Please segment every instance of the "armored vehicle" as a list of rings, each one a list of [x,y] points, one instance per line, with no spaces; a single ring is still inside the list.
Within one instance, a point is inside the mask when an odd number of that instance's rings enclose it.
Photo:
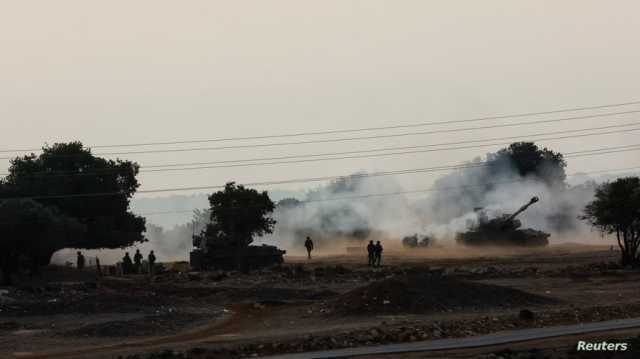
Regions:
[[[245,271],[267,267],[284,263],[283,255],[287,252],[274,246],[264,244],[259,246],[255,245],[235,246],[218,243],[206,243],[207,241],[200,238],[194,238],[194,245],[196,248],[190,254],[190,262],[192,270],[238,270]]]
[[[432,237],[415,234],[412,236],[407,236],[402,239],[402,244],[404,248],[425,248],[431,246],[433,242],[431,238]]]
[[[487,246],[491,245],[504,246],[520,246],[531,247],[544,246],[548,245],[548,239],[550,234],[542,231],[531,229],[519,229],[522,225],[521,221],[515,218],[520,214],[529,208],[530,206],[539,201],[539,197],[534,197],[513,214],[504,214],[490,220],[482,208],[475,208],[478,215],[478,222],[470,227],[469,231],[457,234],[456,241],[460,244],[472,246]]]

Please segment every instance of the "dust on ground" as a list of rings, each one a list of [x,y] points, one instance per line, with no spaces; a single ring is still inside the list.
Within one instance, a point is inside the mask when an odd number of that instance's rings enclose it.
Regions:
[[[108,358],[162,352],[167,349],[184,358],[238,358],[259,355],[477,335],[497,331],[640,316],[640,273],[620,268],[609,248],[568,244],[545,249],[502,251],[491,249],[449,257],[447,248],[414,252],[388,251],[381,268],[367,267],[365,257],[345,254],[312,259],[288,257],[285,265],[247,274],[235,272],[184,273],[171,271],[154,276],[108,277],[100,279],[65,268],[52,268],[49,274],[55,280],[9,289],[0,305],[0,352],[21,353],[24,358],[66,358],[75,357]]]

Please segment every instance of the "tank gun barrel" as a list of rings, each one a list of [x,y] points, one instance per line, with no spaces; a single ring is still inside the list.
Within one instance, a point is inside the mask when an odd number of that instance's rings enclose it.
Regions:
[[[515,219],[518,215],[528,209],[530,206],[539,201],[539,198],[537,197],[532,197],[530,201],[515,212],[507,218],[505,222],[511,221]]]

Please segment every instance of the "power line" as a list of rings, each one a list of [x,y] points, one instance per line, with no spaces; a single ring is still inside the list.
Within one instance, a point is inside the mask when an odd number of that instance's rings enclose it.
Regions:
[[[497,182],[490,182],[473,186],[438,187],[433,187],[426,189],[411,190],[372,194],[367,194],[352,196],[337,197],[300,201],[301,204],[332,201],[343,200],[349,200],[366,198],[392,196],[406,194],[421,193],[439,191],[445,191],[459,189],[479,187],[484,187],[488,185],[494,185],[514,183],[526,181],[526,179]],[[636,170],[640,169],[640,165],[636,167],[620,168],[616,169],[582,172],[567,175],[567,177],[581,176],[590,174],[615,172]],[[141,216],[145,216],[165,214],[186,213],[190,213],[199,208],[193,208],[195,209],[187,210],[163,211],[137,213]]]
[[[154,150],[104,153],[100,154],[101,155],[145,154],[154,153],[190,152],[199,151],[208,151],[230,149],[253,148],[281,146],[340,142],[366,140],[386,138],[390,138],[447,133],[461,132],[517,126],[570,121],[582,119],[595,118],[629,114],[640,113],[640,110],[629,111],[572,117],[568,118],[555,119],[535,121],[525,123],[493,125],[453,129],[447,129],[419,132],[415,132],[395,134],[354,137],[349,137],[334,139],[314,140],[291,142],[287,142],[260,144],[242,145],[211,147],[188,148],[182,149]]]
[[[282,184],[295,183],[316,182],[330,180],[334,180],[352,178],[385,176],[390,175],[416,173],[437,171],[464,168],[482,167],[484,164],[476,165],[472,165],[446,166],[416,169],[370,173],[362,173],[343,176],[329,176],[310,178],[286,180],[247,183],[241,185],[248,186],[258,186]],[[97,193],[69,194],[61,195],[26,196],[22,197],[0,198],[0,200],[19,199],[48,199],[71,198],[79,198],[113,196],[125,195],[127,193],[121,192],[99,192]],[[137,191],[138,194],[171,192],[197,190],[214,189],[220,189],[225,187],[225,185],[209,185],[205,186],[184,187]]]
[[[393,175],[432,172],[480,167],[486,167],[487,162],[485,161],[469,164],[471,165],[448,166],[425,168],[412,169],[395,171],[357,174],[346,176],[331,176],[311,178],[262,182],[247,183],[242,185],[249,186],[256,186],[275,185],[297,183],[317,182],[321,181],[365,177],[375,177]],[[217,186],[207,186],[189,187],[177,190],[181,191],[215,189],[220,188],[224,188],[224,185],[219,185]],[[138,193],[174,192],[177,189],[165,189],[161,190],[155,190],[139,191]],[[627,149],[624,150],[612,151],[606,153],[626,152],[630,150]],[[597,155],[601,153],[592,153],[588,155]],[[578,157],[573,155],[568,157]]]
[[[168,172],[192,170],[226,168],[284,164],[312,162],[349,159],[382,157],[421,153],[446,151],[496,146],[509,144],[509,142],[453,147],[439,148],[435,149],[385,153],[367,155],[336,157],[326,157],[327,156],[336,156],[344,154],[349,154],[379,152],[393,150],[426,148],[442,146],[523,138],[529,138],[535,136],[541,136],[589,131],[635,126],[639,123],[626,124],[568,130],[543,133],[485,139],[453,142],[412,146],[393,147],[377,149],[304,155],[238,160],[230,160],[211,162],[205,162],[204,164],[247,162],[256,162],[256,163],[229,164],[225,165],[192,167],[177,167],[177,164],[143,166],[142,173]],[[44,176],[49,177],[86,176],[93,176],[105,173],[129,172],[122,169],[106,169],[80,173],[62,173],[38,172],[28,175],[28,177]],[[529,139],[533,141],[544,141],[604,135],[608,134],[637,131],[640,127],[621,130],[546,138]],[[302,158],[298,160],[271,162],[257,162],[262,160],[281,159],[289,159]],[[326,158],[307,158],[325,156]],[[144,170],[147,168],[158,168],[149,170]],[[171,168],[159,168],[160,167],[173,167]],[[182,164],[186,166],[191,164]],[[0,175],[9,175],[5,173]]]
[[[174,153],[184,152],[211,151],[231,149],[254,148],[258,148],[282,146],[341,142],[390,138],[446,133],[450,133],[510,127],[548,123],[554,123],[584,119],[606,117],[618,115],[622,115],[640,113],[640,110],[629,111],[580,116],[564,118],[534,121],[521,123],[503,124],[452,129],[447,129],[419,132],[414,132],[394,134],[353,137],[348,137],[333,139],[312,140],[292,142],[286,142],[259,144],[236,145],[212,147],[199,147],[174,149],[131,151],[96,153],[96,155],[107,156],[141,154]],[[54,155],[57,157],[74,157],[78,155]],[[0,159],[12,159],[16,157],[0,157]]]
[[[599,109],[634,105],[640,104],[640,100],[627,102],[601,105],[579,107],[546,111],[513,114],[492,116],[458,120],[427,122],[411,124],[361,128],[317,131],[282,134],[240,137],[194,140],[186,140],[155,142],[132,143],[126,144],[110,144],[93,146],[93,148],[107,148],[168,145],[203,143],[250,140],[277,138],[281,138],[344,133],[350,133],[385,130],[422,127],[436,125],[462,123],[468,123],[502,119],[529,117],[543,115]],[[37,151],[42,149],[30,149],[0,150],[0,153]]]
[[[478,148],[505,145],[511,144],[508,142],[501,142],[499,143],[490,143],[486,144],[452,147],[422,150],[386,153],[370,155],[364,155],[324,158],[308,159],[272,162],[266,162],[242,164],[207,166],[176,168],[167,168],[140,171],[144,173],[196,170],[254,166],[273,165],[281,164],[304,163],[337,160],[365,158],[373,158],[412,154],[433,152],[450,151],[454,150]],[[631,132],[640,130],[640,128],[634,128],[625,130],[611,131],[602,133],[566,136],[560,137],[535,139],[537,141],[543,141],[594,136],[599,135],[627,132]],[[639,144],[635,146],[640,146]]]
[[[534,137],[535,136],[543,136],[578,132],[591,131],[614,128],[627,127],[638,125],[639,123],[635,122],[626,124],[597,127],[576,129],[550,132],[502,137],[498,137],[474,140],[469,140],[453,142],[419,145],[392,147],[362,150],[324,153],[303,155],[298,155],[260,158],[233,160],[228,160],[204,162],[198,162],[157,165],[147,165],[140,167],[143,169],[152,168],[177,167],[207,165],[231,163],[252,162],[289,159],[332,156],[365,153],[388,151],[414,149],[453,145],[505,140]],[[608,131],[602,134],[609,134]]]
[[[461,165],[455,165],[401,170],[369,173],[360,173],[344,176],[328,176],[309,178],[269,181],[248,183],[242,184],[245,186],[260,186],[316,182],[331,180],[377,177],[395,175],[423,173],[483,167],[487,167],[487,161]],[[0,200],[17,199],[47,199],[70,198],[84,198],[125,195],[127,193],[121,192],[101,192],[99,193],[73,194],[57,195],[30,196],[6,198]],[[181,187],[137,191],[138,194],[175,192],[201,190],[220,189],[225,187],[225,185],[207,185],[205,186]],[[631,149],[620,149],[622,150],[609,151],[605,153],[627,152]],[[588,150],[590,156],[602,154],[600,153],[593,153],[594,150]],[[568,157],[578,157],[573,155]]]

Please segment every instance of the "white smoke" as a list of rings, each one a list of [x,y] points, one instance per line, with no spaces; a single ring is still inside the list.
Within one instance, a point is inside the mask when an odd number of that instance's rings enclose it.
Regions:
[[[331,246],[331,241],[337,238],[348,239],[363,239],[374,236],[382,236],[400,238],[406,234],[407,228],[422,228],[420,215],[412,208],[409,200],[402,195],[392,196],[377,196],[376,194],[400,192],[404,190],[398,182],[391,178],[373,181],[359,173],[346,178],[335,181],[328,185],[308,192],[303,202],[287,201],[280,202],[274,215],[278,223],[273,234],[264,238],[264,242],[277,244],[286,248],[301,248],[306,236],[311,236],[319,249]]]
[[[541,199],[518,216],[522,223],[522,228],[532,228],[550,233],[552,243],[568,240],[578,242],[595,236],[589,227],[578,218],[584,207],[593,197],[594,185],[565,185],[563,181],[548,181],[558,175],[556,168],[544,168],[535,175],[521,176],[509,161],[496,160],[495,155],[489,154],[486,159],[477,158],[467,164],[466,168],[454,171],[440,178],[435,182],[433,190],[426,199],[412,202],[402,195],[376,196],[374,194],[403,192],[412,189],[404,188],[391,177],[367,178],[360,173],[309,192],[305,201],[299,204],[283,203],[276,209],[275,218],[278,222],[275,233],[263,240],[288,248],[301,248],[306,236],[310,235],[322,246],[333,239],[346,237],[381,236],[385,239],[397,239],[417,233],[439,240],[452,240],[456,233],[465,231],[478,220],[476,209],[482,207],[489,218],[512,213],[536,196]],[[493,160],[492,166],[482,166],[488,160]],[[338,201],[334,198],[347,198]]]

